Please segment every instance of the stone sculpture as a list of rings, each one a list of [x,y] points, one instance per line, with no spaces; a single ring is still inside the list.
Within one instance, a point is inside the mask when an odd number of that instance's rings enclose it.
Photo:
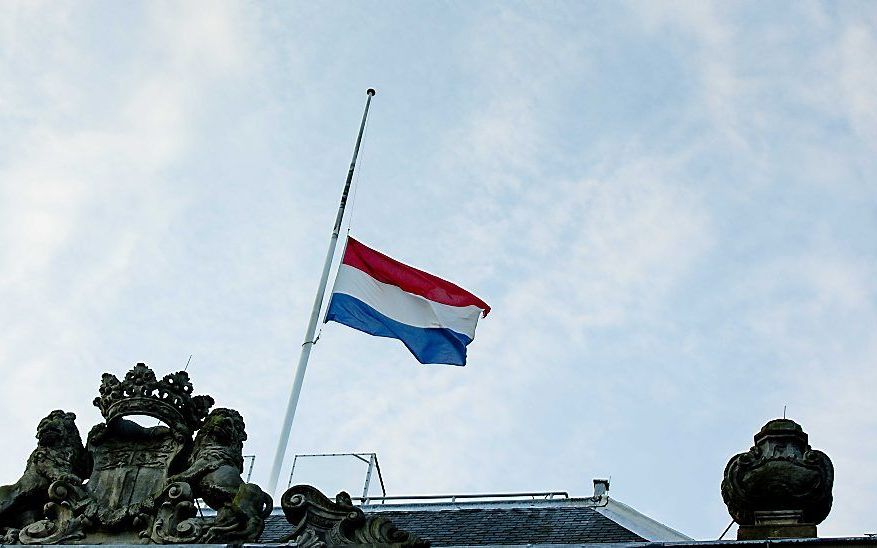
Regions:
[[[196,488],[207,504],[217,511],[215,522],[205,536],[205,541],[210,542],[231,537],[244,539],[257,537],[261,532],[264,518],[272,511],[272,499],[254,484],[245,483],[241,477],[243,470],[242,448],[247,436],[245,432],[243,419],[237,411],[218,407],[210,413],[195,439],[193,452],[187,469],[170,478],[170,482],[184,482]]]
[[[239,542],[256,540],[272,507],[272,499],[256,485],[242,481],[242,444],[246,437],[243,419],[235,410],[217,409],[208,415],[214,400],[208,396],[192,396],[193,387],[186,372],[173,373],[159,380],[145,364],[138,364],[121,381],[112,374],[103,374],[99,397],[94,402],[106,421],[92,428],[84,449],[71,412],[54,411],[41,422],[37,434],[39,444],[29,460],[24,476],[16,484],[0,488],[0,519],[4,543],[39,544],[75,543],[172,543]],[[147,428],[127,419],[131,414],[157,418],[163,424]],[[197,517],[196,501],[200,497],[217,513],[212,517]]]
[[[281,505],[286,518],[293,526],[293,531],[280,542],[294,542],[298,548],[324,548],[328,546],[355,545],[376,545],[400,548],[413,548],[428,547],[429,543],[412,534],[395,527],[390,520],[379,516],[367,516],[359,509],[353,506],[350,496],[345,492],[338,493],[335,503],[313,487],[305,485],[297,485],[286,491],[281,498]]]
[[[224,408],[210,410],[215,401],[209,396],[192,396],[193,387],[186,372],[177,372],[158,379],[150,368],[140,362],[121,379],[105,372],[95,403],[105,420],[91,429],[84,447],[73,414],[55,409],[37,427],[38,444],[28,460],[24,475],[13,485],[0,486],[0,544],[149,544],[240,543],[255,541],[263,531],[265,518],[273,511],[272,498],[255,484],[244,482],[242,448],[247,437],[243,417],[235,410]],[[366,517],[344,493],[334,503],[313,487],[297,485],[284,494],[284,511],[295,527],[293,538],[303,547],[374,544],[417,547],[429,544],[399,529],[382,517]],[[126,418],[137,415],[155,418],[160,423],[149,428]],[[198,516],[198,499],[214,510],[216,515]]]
[[[75,425],[75,414],[56,409],[39,422],[36,437],[39,443],[28,459],[24,474],[15,484],[0,487],[0,527],[9,532],[9,536],[4,543],[14,542],[17,537],[16,530],[37,520],[42,509],[49,501],[49,487],[56,482],[78,485],[82,483],[82,478],[86,477],[86,454],[78,431]]]
[[[755,445],[747,452],[736,455],[727,463],[721,487],[722,495],[730,514],[739,525],[738,539],[793,537],[816,537],[816,526],[827,517],[832,505],[833,466],[827,455],[808,446],[808,436],[798,424],[788,419],[775,419],[767,423],[754,437]]]

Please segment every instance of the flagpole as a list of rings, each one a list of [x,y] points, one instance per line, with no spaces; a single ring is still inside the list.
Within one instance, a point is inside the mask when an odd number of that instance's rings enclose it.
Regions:
[[[372,97],[375,95],[375,90],[370,88],[367,92],[368,97],[366,103],[346,181],[343,190],[320,281],[295,374],[292,390],[290,394],[268,485],[268,493],[274,496],[287,447],[292,424],[295,414],[311,349],[315,343],[314,339],[332,262],[334,256],[356,163]]]

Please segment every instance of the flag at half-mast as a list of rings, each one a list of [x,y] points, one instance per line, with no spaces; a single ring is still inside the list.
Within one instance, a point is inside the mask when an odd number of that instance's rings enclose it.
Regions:
[[[335,282],[326,318],[372,335],[399,339],[414,355],[420,363],[466,365],[466,346],[473,340],[479,316],[486,316],[491,309],[484,301],[453,283],[395,260],[349,237]]]

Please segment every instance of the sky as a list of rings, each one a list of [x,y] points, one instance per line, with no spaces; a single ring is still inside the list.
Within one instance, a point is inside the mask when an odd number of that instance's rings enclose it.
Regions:
[[[244,452],[256,455],[252,481],[265,483],[369,86],[376,88],[345,228],[369,246],[468,288],[494,308],[480,323],[464,367],[419,365],[396,340],[374,338],[335,323],[324,325],[307,371],[281,484],[296,453],[377,452],[389,495],[545,491],[591,496],[593,478],[611,477],[610,496],[697,539],[717,539],[730,520],[718,489],[728,458],[751,447],[753,433],[785,410],[835,462],[834,509],[819,529],[822,537],[876,532],[877,480],[877,245],[877,5],[869,2],[261,2],[40,2],[8,0],[0,4],[0,368],[2,372],[0,484],[15,482],[33,446],[36,424],[53,408],[74,411],[82,435],[103,419],[91,403],[105,370],[121,377],[137,362],[146,362],[161,376],[188,366],[196,391],[244,414],[249,437]],[[361,490],[363,471],[340,467],[336,475],[314,482],[328,493]]]

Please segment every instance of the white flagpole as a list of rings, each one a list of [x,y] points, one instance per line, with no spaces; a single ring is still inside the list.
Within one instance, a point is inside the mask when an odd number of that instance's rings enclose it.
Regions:
[[[290,432],[300,394],[311,349],[315,343],[314,339],[332,262],[341,227],[349,192],[351,186],[356,162],[365,126],[371,99],[375,94],[375,90],[370,88],[366,91],[368,96],[346,181],[344,186],[319,285],[307,329],[295,375],[294,381],[281,431],[268,485],[268,493],[274,496],[288,444]]]

